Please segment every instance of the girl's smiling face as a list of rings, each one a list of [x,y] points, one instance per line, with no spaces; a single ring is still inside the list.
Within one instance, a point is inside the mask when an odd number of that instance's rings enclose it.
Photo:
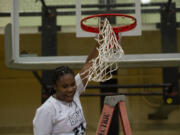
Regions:
[[[77,86],[76,85],[75,79],[73,75],[68,73],[69,74],[65,74],[59,78],[56,82],[56,85],[54,85],[54,89],[56,92],[56,98],[62,101],[68,102],[72,102],[74,97],[74,95],[76,91]]]

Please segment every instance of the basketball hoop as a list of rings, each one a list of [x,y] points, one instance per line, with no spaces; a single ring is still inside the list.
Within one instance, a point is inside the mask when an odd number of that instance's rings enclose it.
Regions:
[[[115,13],[111,14],[98,14],[86,17],[81,20],[81,28],[86,31],[88,32],[99,33],[99,27],[97,26],[98,27],[93,26],[89,26],[83,23],[86,21],[93,18],[109,17],[113,17],[117,16],[121,17],[125,19],[127,18],[128,19],[132,19],[133,22],[131,24],[119,26],[113,27],[113,30],[115,33],[116,34],[120,32],[123,32],[131,30],[135,28],[137,23],[136,18],[135,18],[132,16],[124,14],[120,14]]]
[[[81,20],[81,28],[86,31],[89,32],[98,33],[98,35],[96,39],[99,44],[99,47],[97,48],[98,54],[98,56],[90,61],[92,63],[91,67],[82,73],[80,74],[87,74],[89,75],[84,78],[82,78],[82,80],[86,78],[90,81],[92,80],[96,82],[103,82],[112,78],[112,72],[118,69],[118,62],[124,54],[124,52],[119,42],[118,41],[119,38],[117,33],[126,31],[131,30],[136,27],[136,19],[133,17],[128,15],[118,14],[98,14],[96,15],[90,16],[85,18]],[[129,18],[133,20],[133,22],[129,24],[120,26],[112,27],[107,18],[106,17],[108,16],[112,17],[114,16],[118,16],[126,18]],[[102,18],[100,17],[105,17],[104,21],[103,22],[103,28],[100,23],[99,21],[99,25],[97,27],[84,24],[85,21],[92,18]],[[99,27],[101,27],[100,31],[99,28]]]

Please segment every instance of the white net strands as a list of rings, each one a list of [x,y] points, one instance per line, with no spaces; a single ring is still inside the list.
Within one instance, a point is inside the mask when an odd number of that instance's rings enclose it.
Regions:
[[[98,56],[90,61],[91,63],[91,67],[82,74],[87,74],[88,71],[88,76],[82,79],[88,78],[88,81],[103,82],[104,82],[112,78],[112,72],[118,69],[118,63],[121,58],[124,54],[124,52],[120,44],[117,39],[116,35],[113,30],[107,18],[106,19],[105,17],[103,26],[98,35],[96,39],[99,45],[98,49],[97,47],[98,55]]]

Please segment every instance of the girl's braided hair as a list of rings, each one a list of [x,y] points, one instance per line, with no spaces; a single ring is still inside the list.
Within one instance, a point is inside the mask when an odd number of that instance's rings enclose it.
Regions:
[[[69,66],[61,66],[56,68],[52,77],[52,82],[55,86],[56,85],[56,81],[60,79],[60,77],[61,77],[66,74],[72,74],[74,77],[74,74],[73,70],[68,67]]]

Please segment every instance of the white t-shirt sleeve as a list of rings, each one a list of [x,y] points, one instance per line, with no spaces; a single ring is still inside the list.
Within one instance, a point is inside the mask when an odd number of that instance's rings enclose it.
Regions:
[[[75,79],[77,87],[76,93],[80,94],[79,95],[86,90],[85,89],[85,88],[82,82],[82,80],[79,73],[75,76]]]
[[[52,113],[45,108],[43,107],[44,108],[39,108],[36,112],[35,117],[33,121],[33,127],[34,135],[51,135],[52,131],[53,121]]]

